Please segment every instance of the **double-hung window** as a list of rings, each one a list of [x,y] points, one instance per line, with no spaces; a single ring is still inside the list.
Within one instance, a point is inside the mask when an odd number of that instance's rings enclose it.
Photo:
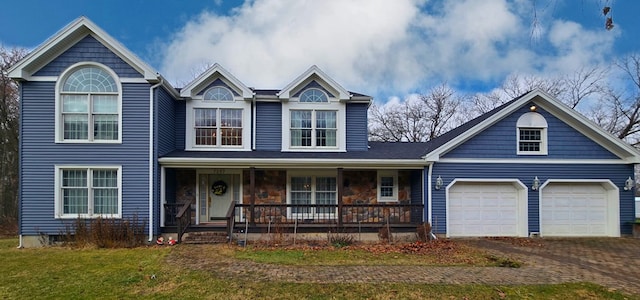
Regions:
[[[540,113],[531,111],[524,114],[517,120],[517,155],[547,155],[547,123],[544,117]]]
[[[119,88],[113,76],[105,70],[97,66],[90,65],[75,69],[68,75],[64,76],[64,80],[60,87],[60,103],[59,108],[60,120],[58,124],[61,126],[58,133],[58,140],[65,141],[84,141],[89,142],[118,141],[120,137],[120,121]]]
[[[316,175],[300,174],[291,174],[289,180],[289,187],[290,191],[289,195],[290,203],[294,205],[290,208],[290,215],[304,219],[327,218],[336,218],[337,190],[337,180],[335,174],[320,174]]]
[[[194,108],[194,114],[195,145],[200,146],[242,146],[242,140],[243,130],[242,126],[243,110],[241,109],[202,108]]]
[[[81,218],[104,217],[117,218],[121,217],[121,180],[120,167],[77,167],[56,167],[56,183],[57,187],[56,198],[56,217],[63,218]]]
[[[378,173],[378,186],[377,190],[378,194],[378,202],[393,202],[398,201],[398,175],[397,171],[391,170],[379,170]]]
[[[292,147],[308,147],[312,148],[329,147],[337,147],[337,111],[329,110],[291,110],[290,138]]]

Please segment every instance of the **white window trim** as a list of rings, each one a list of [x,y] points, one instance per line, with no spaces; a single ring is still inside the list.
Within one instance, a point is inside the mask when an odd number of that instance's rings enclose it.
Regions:
[[[337,171],[319,170],[313,171],[287,171],[287,180],[286,184],[287,194],[287,204],[291,204],[292,195],[291,194],[292,190],[291,185],[291,177],[312,177],[311,185],[312,183],[311,194],[311,205],[316,203],[315,195],[316,191],[315,187],[316,183],[316,177],[336,177],[336,196],[335,203],[337,206],[338,200],[338,188],[341,183],[337,181]],[[339,217],[337,209],[331,214],[323,213],[316,213],[314,208],[308,213],[293,213],[291,207],[287,207],[287,218],[294,219],[305,219],[306,216],[316,219],[324,219],[337,218]]]
[[[399,202],[398,195],[399,184],[398,181],[398,170],[378,170],[377,175],[377,202]],[[390,197],[382,197],[381,190],[382,177],[393,177],[393,195]]]
[[[548,125],[543,115],[534,111],[536,106],[532,106],[532,111],[522,114],[518,119],[516,125],[516,147],[517,155],[548,155],[547,144],[547,131]],[[540,130],[541,132],[540,151],[520,151],[520,130],[528,130],[526,129],[535,130]]]
[[[298,102],[296,98],[288,102],[283,103],[282,112],[282,138],[281,149],[286,152],[289,151],[303,152],[307,151],[312,152],[316,152],[320,151],[327,152],[346,152],[346,108],[344,104],[334,100],[333,98],[329,98],[329,102],[324,102],[320,103],[314,102]],[[315,118],[315,111],[336,111],[336,146],[315,146],[311,147],[307,146],[291,146],[291,133],[290,135],[291,125],[290,121],[291,117],[291,111],[295,110],[312,110]],[[315,129],[315,123],[313,128]]]
[[[227,151],[231,150],[244,151],[251,151],[251,110],[250,103],[246,101],[235,100],[233,101],[213,101],[209,100],[205,101],[201,99],[197,99],[193,100],[187,100],[186,108],[185,145],[186,150],[201,151]],[[214,146],[208,145],[196,145],[195,140],[195,108],[213,109],[217,109],[216,115],[217,119],[220,113],[220,109],[242,109],[242,146],[224,146],[219,144]]]
[[[121,144],[122,142],[123,131],[122,116],[122,94],[123,96],[122,82],[119,76],[110,68],[105,65],[95,62],[79,62],[69,67],[64,71],[57,78],[55,89],[55,143],[68,143],[75,144],[79,143],[114,144]],[[113,78],[116,83],[118,90],[118,94],[117,98],[118,104],[118,139],[114,140],[93,140],[93,137],[89,136],[87,140],[75,140],[64,139],[63,131],[62,104],[61,90],[63,86],[63,82],[67,79],[69,75],[78,69],[85,66],[93,66],[104,70]],[[91,122],[88,126],[92,126]]]
[[[88,219],[101,217],[104,218],[111,218],[118,219],[122,218],[122,167],[114,165],[55,165],[54,186],[54,202],[55,210],[54,218],[59,219],[74,219],[81,218]],[[85,214],[63,214],[63,207],[62,184],[62,171],[68,169],[86,169],[88,173],[87,181],[91,183],[92,175],[90,171],[103,169],[104,170],[117,170],[118,205],[118,210],[117,214],[92,214],[92,198],[91,189],[89,189],[88,202],[89,213]]]
[[[516,147],[517,151],[517,155],[548,155],[547,144],[547,128],[537,127],[516,127],[516,138],[517,142]],[[541,135],[540,146],[540,151],[520,151],[520,130],[540,130]],[[532,141],[526,140],[525,142],[530,142]]]

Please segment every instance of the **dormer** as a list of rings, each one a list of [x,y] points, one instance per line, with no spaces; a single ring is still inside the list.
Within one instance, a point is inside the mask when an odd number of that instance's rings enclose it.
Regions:
[[[197,78],[182,89],[180,94],[186,101],[186,111],[185,142],[186,150],[207,151],[251,151],[251,102],[253,98],[253,92],[241,82],[218,64],[215,64]]]
[[[308,151],[339,152],[346,151],[346,102],[350,100],[350,93],[314,65],[279,92],[277,96],[282,103],[282,151]]]

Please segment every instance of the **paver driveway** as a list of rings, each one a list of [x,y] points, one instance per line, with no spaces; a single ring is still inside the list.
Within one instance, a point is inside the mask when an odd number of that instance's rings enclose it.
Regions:
[[[519,271],[526,274],[537,273],[532,283],[578,282],[583,281],[596,283],[608,287],[635,294],[640,296],[640,239],[626,238],[541,238],[539,239],[485,239],[465,240],[464,242],[497,254],[516,258],[526,264]]]
[[[218,257],[214,260],[201,258],[193,253],[171,258],[181,260],[185,264],[212,271],[222,277],[236,277],[241,276],[247,280],[268,281],[340,283],[353,282],[397,282],[416,283],[505,285],[516,284],[549,284],[571,282],[590,282],[640,296],[640,239],[624,238],[518,239],[507,238],[493,239],[477,238],[479,239],[461,239],[455,241],[479,248],[498,256],[510,258],[525,263],[521,268],[487,267],[436,267],[414,266],[289,266],[258,263],[247,260],[239,260],[224,256]],[[195,253],[215,252],[215,249],[203,249]],[[215,245],[206,245],[205,247],[218,247]]]

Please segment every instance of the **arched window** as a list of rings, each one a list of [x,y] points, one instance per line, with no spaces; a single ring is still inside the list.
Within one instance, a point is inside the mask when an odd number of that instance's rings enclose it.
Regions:
[[[212,87],[205,91],[203,95],[203,100],[212,101],[233,101],[234,99],[232,92],[228,89],[224,87],[220,86],[214,86],[216,87]]]
[[[519,117],[517,124],[517,154],[522,155],[547,155],[547,123],[544,117],[540,113],[534,112],[528,112]]]
[[[60,90],[61,136],[63,140],[106,141],[119,140],[119,90],[118,85],[112,75],[100,67],[90,65],[77,68],[63,78]]]
[[[321,102],[328,102],[328,98],[327,94],[323,91],[317,88],[309,88],[302,92],[299,97],[301,103],[302,102],[312,102],[316,103]]]

